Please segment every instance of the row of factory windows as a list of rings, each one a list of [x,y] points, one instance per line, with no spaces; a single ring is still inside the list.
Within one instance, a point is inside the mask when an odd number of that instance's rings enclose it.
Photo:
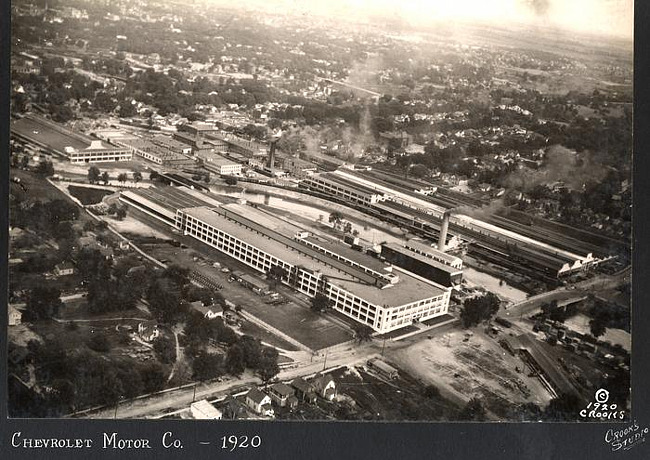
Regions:
[[[278,265],[291,273],[292,266],[283,262],[272,256],[225,233],[188,216],[186,227],[186,232],[238,259],[253,267],[265,272],[273,265]],[[339,288],[328,283],[328,296],[333,302],[335,308],[362,322],[372,325],[376,318],[376,307],[361,299]],[[313,297],[318,291],[322,280],[318,277],[301,269],[298,287],[301,291]],[[209,234],[217,235],[217,240],[229,244],[214,244],[215,238]],[[254,252],[255,257],[251,257]]]
[[[340,195],[346,198],[350,198],[354,200],[366,204],[376,202],[376,197],[374,194],[358,193],[351,191],[344,187],[319,179],[312,179],[307,181],[306,180],[306,185],[322,191],[333,193],[337,195]]]

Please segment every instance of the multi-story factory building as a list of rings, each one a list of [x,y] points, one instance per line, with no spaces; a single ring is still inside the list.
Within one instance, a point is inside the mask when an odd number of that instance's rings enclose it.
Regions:
[[[48,153],[64,156],[72,163],[88,163],[118,161],[128,161],[132,159],[132,153],[130,149],[119,146],[72,131],[58,124],[41,117],[30,114],[12,123],[11,130],[12,136],[20,142],[36,145]]]
[[[355,183],[346,178],[334,173],[322,173],[322,174],[311,176],[300,182],[300,187],[311,190],[335,196],[344,200],[353,202],[364,205],[371,205],[385,200],[386,196],[383,192],[376,189]]]
[[[462,270],[451,266],[411,250],[399,244],[393,243],[384,243],[382,246],[381,254],[384,259],[390,263],[412,272],[446,287],[452,287],[460,284],[462,280]]]
[[[214,208],[202,207],[179,209],[176,214],[175,226],[187,234],[211,246],[262,273],[267,273],[272,266],[279,266],[285,270],[282,282],[311,297],[322,294],[330,300],[332,308],[380,332],[386,332],[406,326],[415,321],[422,321],[447,313],[450,297],[450,289],[402,269],[383,263],[368,255],[351,250],[342,245],[313,236],[296,226],[264,212],[245,205],[232,204]]]

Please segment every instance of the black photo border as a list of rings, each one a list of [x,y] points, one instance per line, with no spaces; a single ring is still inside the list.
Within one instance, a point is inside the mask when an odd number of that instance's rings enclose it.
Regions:
[[[0,317],[0,458],[11,459],[137,458],[232,459],[385,459],[561,459],[650,458],[650,439],[629,450],[612,452],[612,446],[604,442],[607,430],[624,428],[632,424],[588,423],[416,423],[322,422],[215,422],[52,419],[8,419],[7,414],[7,307],[7,286],[9,162],[10,36],[10,0],[2,0],[0,6],[0,222],[0,291],[3,302]],[[650,314],[647,310],[650,305],[650,162],[647,151],[650,147],[650,45],[648,39],[650,25],[649,0],[635,0],[634,84],[635,88],[634,131],[632,333],[632,419],[642,429],[650,426]],[[25,437],[56,438],[90,438],[95,442],[92,449],[25,449],[11,447],[12,435],[19,432]],[[101,449],[102,433],[114,433],[123,438],[149,439],[152,449]],[[231,453],[220,449],[220,437],[230,435],[261,436],[261,447],[237,450]],[[173,434],[167,439],[179,439],[183,445],[182,449],[164,448],[160,442],[167,431]]]

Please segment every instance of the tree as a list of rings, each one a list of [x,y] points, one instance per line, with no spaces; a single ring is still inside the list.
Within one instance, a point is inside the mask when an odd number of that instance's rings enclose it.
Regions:
[[[410,173],[412,177],[418,178],[422,178],[428,175],[429,171],[427,167],[421,164],[415,164],[410,167],[409,172]]]
[[[220,355],[208,353],[204,351],[200,351],[198,355],[194,358],[193,365],[193,377],[200,381],[210,380],[224,374],[223,357]]]
[[[271,282],[273,289],[283,278],[287,278],[288,274],[286,270],[280,266],[274,264],[267,272],[267,277]]]
[[[279,373],[278,359],[279,355],[278,351],[275,348],[263,347],[258,368],[258,372],[264,383],[269,381]]]
[[[138,182],[142,180],[142,175],[139,171],[135,171],[134,173],[133,171],[133,178],[134,182],[138,183]]]
[[[329,307],[331,303],[329,298],[325,295],[321,293],[317,293],[311,300],[311,309],[315,311],[320,312],[324,311]]]
[[[149,174],[149,180],[153,181],[157,180],[160,176],[158,172],[156,171],[151,171]]]
[[[97,352],[104,353],[110,351],[110,343],[107,338],[105,334],[97,333],[92,336],[87,342],[87,346],[92,350]]]
[[[153,348],[158,358],[162,363],[166,364],[170,364],[174,362],[176,358],[176,350],[175,341],[170,338],[164,336],[160,336],[154,340],[153,344]]]
[[[88,177],[89,183],[93,184],[99,181],[100,177],[100,169],[95,166],[91,166],[88,170]]]
[[[480,399],[476,398],[471,398],[468,402],[459,415],[459,420],[470,421],[485,421],[487,417],[486,411]]]
[[[576,394],[570,393],[564,393],[551,400],[548,406],[544,412],[544,419],[551,421],[576,421],[579,417],[579,413],[583,406],[581,399]]]
[[[347,233],[352,233],[352,224],[350,222],[346,222],[345,226],[344,227],[344,232]]]
[[[57,315],[59,309],[62,305],[60,298],[61,293],[59,289],[43,284],[38,284],[29,293],[25,311],[27,320],[34,321],[45,319],[49,319]]]
[[[54,169],[53,165],[51,161],[41,161],[38,165],[35,170],[36,173],[42,176],[47,177],[52,176],[54,173]]]
[[[109,182],[110,178],[107,172],[103,172],[101,175],[101,176],[102,183],[103,181],[106,186]]]
[[[122,220],[126,217],[127,213],[126,208],[124,207],[118,207],[115,213],[116,217],[116,219],[121,221]]]
[[[475,326],[484,321],[491,319],[499,310],[500,300],[494,293],[487,293],[486,295],[465,300],[460,316],[462,323],[465,328]]]
[[[117,176],[117,180],[121,183],[125,183],[127,181],[128,177],[126,173],[121,173]]]
[[[225,179],[226,184],[230,186],[234,186],[237,185],[238,182],[236,177],[231,176],[227,176]]]
[[[605,334],[606,330],[606,323],[601,320],[603,319],[598,318],[594,318],[589,321],[590,331],[593,337],[597,338]]]
[[[166,380],[165,372],[163,366],[158,363],[152,362],[154,363],[149,363],[140,367],[140,376],[142,380],[144,391],[148,393],[159,391],[163,388]]]
[[[335,212],[330,213],[329,220],[329,222],[334,224],[334,226],[337,226],[342,222],[343,218],[342,214],[338,211],[333,211]]]
[[[372,333],[374,332],[372,328],[364,324],[356,323],[352,326],[354,331],[356,340],[360,343],[366,341],[372,340]]]
[[[262,348],[261,344],[259,340],[248,335],[243,335],[239,340],[237,344],[242,349],[244,357],[244,361],[246,368],[257,369],[259,365],[261,358],[261,352]]]
[[[234,376],[239,376],[244,372],[245,368],[244,352],[240,345],[236,344],[230,346],[227,353],[225,366],[228,373]]]
[[[436,399],[440,397],[440,390],[434,385],[427,385],[424,390],[424,394],[427,398]]]

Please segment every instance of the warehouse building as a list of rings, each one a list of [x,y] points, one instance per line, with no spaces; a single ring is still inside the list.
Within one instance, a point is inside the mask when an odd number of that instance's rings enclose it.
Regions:
[[[311,176],[300,182],[300,187],[303,188],[335,196],[342,199],[352,201],[364,205],[371,205],[383,201],[387,198],[384,193],[376,189],[361,184],[355,183],[345,177],[332,173],[324,173]]]
[[[63,126],[38,116],[32,115],[27,115],[11,124],[11,133],[14,138],[21,142],[35,145],[50,153],[66,157],[73,163],[88,163],[122,161],[128,161],[132,159],[132,150],[68,130]]]
[[[199,207],[179,209],[176,214],[176,226],[185,233],[215,248],[264,274],[273,266],[280,266],[287,272],[282,282],[311,297],[319,293],[328,297],[333,308],[347,316],[380,332],[388,332],[408,325],[415,321],[423,321],[447,313],[450,296],[450,289],[407,271],[387,265],[367,267],[371,263],[358,252],[353,261],[351,253],[341,259],[304,242],[304,233],[301,229],[262,211],[245,205],[231,204],[215,208]]]
[[[412,251],[396,243],[382,243],[381,256],[387,261],[398,266],[446,287],[452,287],[460,284],[462,280],[462,270],[453,267]]]
[[[242,171],[242,165],[239,163],[216,154],[211,154],[204,157],[204,167],[207,169],[220,175],[240,175]]]

